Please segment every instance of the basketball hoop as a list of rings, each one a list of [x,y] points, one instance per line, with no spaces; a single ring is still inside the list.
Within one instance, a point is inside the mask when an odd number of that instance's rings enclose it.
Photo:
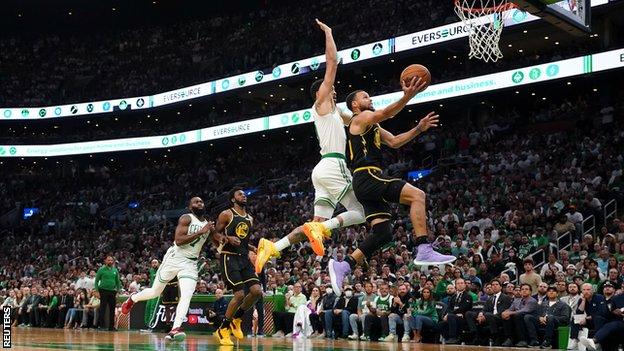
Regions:
[[[505,19],[510,15],[509,11],[517,6],[508,0],[454,0],[455,7],[455,11],[462,21],[469,29],[469,39],[470,49],[469,58],[473,58],[494,62],[503,57],[502,53],[499,47],[500,36],[505,23]]]

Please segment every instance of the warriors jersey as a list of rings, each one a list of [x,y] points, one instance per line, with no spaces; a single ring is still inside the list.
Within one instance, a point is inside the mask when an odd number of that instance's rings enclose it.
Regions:
[[[232,219],[229,224],[225,228],[225,236],[236,236],[240,241],[240,246],[233,246],[228,243],[223,246],[221,252],[227,252],[246,256],[249,252],[248,246],[253,222],[253,218],[248,213],[244,216],[238,213],[235,209],[231,208],[232,215]]]
[[[362,134],[354,135],[348,132],[347,161],[352,171],[362,167],[374,167],[381,168],[382,163],[381,137],[379,124],[375,124],[367,127],[367,128]]]

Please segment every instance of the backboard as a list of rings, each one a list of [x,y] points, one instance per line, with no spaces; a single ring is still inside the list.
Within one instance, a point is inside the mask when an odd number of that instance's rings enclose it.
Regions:
[[[557,0],[511,0],[521,9],[532,14],[540,17],[546,21],[572,34],[581,35],[591,32],[591,0],[565,0],[561,1]]]

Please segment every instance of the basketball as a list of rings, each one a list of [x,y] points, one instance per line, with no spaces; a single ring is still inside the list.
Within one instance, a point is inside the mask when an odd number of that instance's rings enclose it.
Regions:
[[[405,82],[405,84],[409,84],[413,77],[417,76],[420,77],[426,81],[425,89],[430,85],[431,81],[431,75],[429,71],[425,66],[418,64],[412,64],[405,68],[402,72],[400,77],[401,81]]]

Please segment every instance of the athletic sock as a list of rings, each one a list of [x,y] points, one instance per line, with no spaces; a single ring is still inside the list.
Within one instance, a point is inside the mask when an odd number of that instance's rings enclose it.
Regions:
[[[236,312],[233,317],[233,319],[237,319],[242,318],[245,312],[246,311],[241,308],[239,308]]]
[[[289,242],[288,236],[286,236],[284,237],[275,243],[275,248],[280,252],[291,245],[290,240]]]
[[[332,230],[340,227],[340,222],[337,217],[335,217],[321,223],[327,228],[327,229]]]
[[[416,246],[418,246],[422,244],[428,244],[427,235],[422,235],[420,236],[416,236],[416,238],[414,240]]]
[[[226,329],[230,327],[230,324],[231,320],[226,318],[224,318],[220,326],[219,325],[219,329]]]

